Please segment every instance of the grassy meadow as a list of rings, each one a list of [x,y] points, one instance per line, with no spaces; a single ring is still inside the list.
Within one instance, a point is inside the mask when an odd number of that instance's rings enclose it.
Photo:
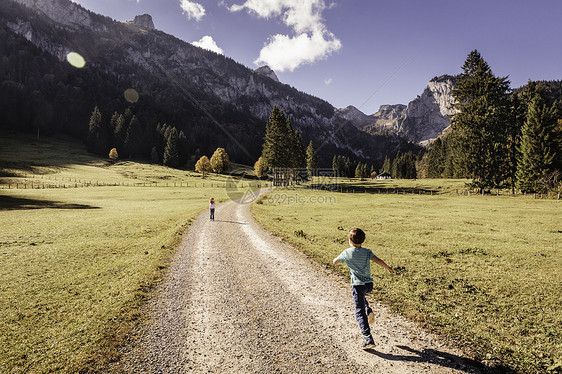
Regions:
[[[142,306],[154,285],[163,274],[183,234],[196,216],[208,207],[208,197],[213,196],[220,202],[228,199],[225,182],[232,182],[225,176],[212,175],[204,179],[189,172],[129,161],[114,163],[92,157],[73,142],[2,136],[0,142],[0,325],[0,372],[5,373],[87,372],[103,371],[104,365],[117,358],[117,349],[124,337],[138,322]],[[48,188],[59,185],[73,188]],[[109,183],[116,186],[95,186]],[[31,190],[31,185],[42,187]]]
[[[457,195],[456,191],[464,188],[464,181],[419,180],[405,181],[344,182],[344,187],[357,182],[374,190],[383,189],[383,193],[340,193],[299,188],[273,191],[259,199],[252,207],[253,214],[265,227],[299,248],[318,262],[332,266],[332,259],[347,247],[347,232],[352,225],[363,228],[367,235],[365,245],[395,269],[393,276],[374,264],[372,271],[375,282],[373,296],[389,305],[395,310],[450,339],[484,362],[523,373],[549,373],[562,372],[562,201],[534,199],[527,197]],[[393,191],[400,187],[436,191],[440,194],[385,194],[384,190]],[[347,278],[347,267],[339,265],[334,269]]]

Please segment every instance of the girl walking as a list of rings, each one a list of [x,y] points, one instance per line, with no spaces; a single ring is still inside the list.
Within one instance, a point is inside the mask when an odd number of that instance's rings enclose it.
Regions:
[[[214,221],[215,202],[215,201],[213,197],[211,197],[209,201],[210,216],[210,220]]]

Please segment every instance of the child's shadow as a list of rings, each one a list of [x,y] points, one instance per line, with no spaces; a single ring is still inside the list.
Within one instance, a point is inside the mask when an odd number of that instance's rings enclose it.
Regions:
[[[217,222],[229,223],[243,225],[247,225],[247,223],[245,222],[239,222],[228,220],[223,220],[217,219],[212,221]]]
[[[438,365],[469,373],[480,373],[484,374],[495,373],[513,373],[513,371],[503,367],[490,367],[477,361],[463,357],[431,349],[416,350],[406,346],[397,346],[397,347],[415,355],[397,355],[380,352],[374,349],[368,349],[366,351],[383,359],[393,361],[424,362]]]

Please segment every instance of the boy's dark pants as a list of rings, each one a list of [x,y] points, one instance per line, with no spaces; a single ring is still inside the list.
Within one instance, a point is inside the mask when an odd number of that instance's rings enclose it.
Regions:
[[[366,299],[365,295],[373,290],[373,283],[369,283],[362,285],[352,286],[352,291],[355,307],[355,313],[356,319],[362,332],[363,336],[367,337],[371,335],[370,328],[368,322],[367,315],[371,310]]]

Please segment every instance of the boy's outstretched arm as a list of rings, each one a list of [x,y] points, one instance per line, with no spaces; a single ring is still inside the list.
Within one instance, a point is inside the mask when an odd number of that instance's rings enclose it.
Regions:
[[[375,256],[374,255],[371,259],[371,261],[375,262],[378,265],[386,269],[389,273],[393,273],[393,272],[392,268],[387,265],[384,261],[379,258]]]
[[[337,265],[338,264],[342,262],[337,258],[334,258],[333,261],[333,265]]]

